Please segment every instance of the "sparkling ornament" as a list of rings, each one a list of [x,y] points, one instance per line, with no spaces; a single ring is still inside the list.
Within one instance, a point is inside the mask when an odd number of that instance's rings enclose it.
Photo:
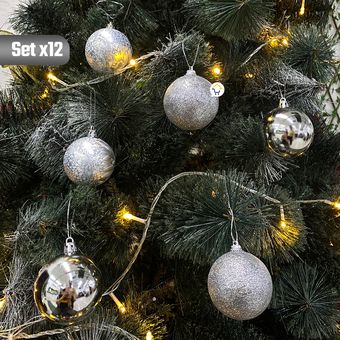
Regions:
[[[127,37],[122,33],[109,25],[108,27],[95,31],[87,40],[85,48],[85,56],[90,66],[96,71],[104,73],[111,73],[126,66],[129,62],[132,56],[132,47]]]
[[[197,76],[194,70],[190,68],[185,75],[175,80],[167,89],[163,99],[164,109],[169,120],[175,125],[181,129],[186,130],[196,130],[201,129],[208,125],[215,117],[218,111],[219,103],[219,98],[211,96],[210,91],[211,83],[203,77]]]
[[[234,244],[229,252],[218,258],[211,267],[208,277],[208,291],[213,303],[218,310],[228,317],[237,320],[247,320],[255,318],[263,312],[268,306],[271,300],[273,287],[271,275],[263,262],[253,255],[242,250],[238,244]]]
[[[59,323],[70,324],[80,320],[90,313],[99,302],[101,298],[100,289],[100,273],[98,269],[91,260],[83,256],[77,256],[69,252],[68,255],[63,256],[56,259],[41,269],[35,282],[34,287],[34,299],[37,307],[42,316],[48,319]]]
[[[78,184],[89,184],[98,185],[104,183],[112,174],[115,161],[115,156],[110,146],[101,139],[90,136],[78,139],[69,145],[65,153],[63,162],[65,171],[70,180]]]
[[[314,135],[314,130],[313,123],[307,115],[292,108],[288,107],[287,103],[284,99],[280,101],[280,107],[273,110],[266,115],[265,120],[265,130],[268,147],[279,155],[285,157],[294,156],[298,156],[304,153],[312,143]]]

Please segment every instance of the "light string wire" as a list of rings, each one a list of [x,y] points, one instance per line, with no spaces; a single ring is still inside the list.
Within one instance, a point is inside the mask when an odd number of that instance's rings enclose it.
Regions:
[[[68,334],[74,332],[79,332],[83,330],[91,329],[93,327],[87,324],[83,325],[72,326],[65,328],[59,328],[51,330],[44,331],[33,334],[21,333],[24,329],[45,320],[41,317],[38,316],[31,319],[24,324],[18,326],[5,331],[0,330],[0,338],[11,340],[22,339],[32,339],[41,337],[57,335],[62,334]],[[111,333],[111,334],[122,335],[127,339],[132,340],[139,340],[139,338],[127,331],[117,326],[113,325],[101,325],[101,329]],[[8,331],[14,331],[14,333],[8,333]]]
[[[219,174],[203,172],[183,172],[171,178],[163,185],[153,200],[144,226],[143,233],[135,253],[124,271],[110,287],[104,292],[103,297],[112,294],[119,286],[129,272],[139,255],[147,236],[153,214],[157,204],[161,196],[168,186],[180,178],[190,176],[212,176],[226,181],[226,174]],[[44,320],[42,317],[38,316],[23,324],[6,330],[0,330],[0,338],[11,339],[30,339],[48,335],[59,334],[68,330],[63,330],[57,329],[30,335],[22,333],[24,329],[36,323],[38,323]],[[238,186],[249,193],[255,194],[264,199],[279,205],[281,217],[283,213],[284,215],[282,202],[258,191],[244,186],[234,180],[230,180],[230,182]],[[310,204],[319,203],[323,203],[333,206],[333,202],[326,199],[314,199],[312,200],[297,200],[296,203]],[[228,192],[227,191],[228,199],[228,205],[231,216],[231,228],[234,229],[235,217],[231,206]],[[234,242],[238,240],[237,228],[235,228],[236,233],[234,238],[233,233],[231,236]],[[69,213],[71,200],[70,198],[68,205],[67,221],[69,219]],[[70,235],[69,231],[70,226],[68,221],[67,225],[68,229],[68,235]],[[78,325],[78,330],[82,329]],[[134,340],[138,338],[130,338]]]
[[[0,330],[0,338],[9,339],[18,339],[23,330],[35,324],[42,322],[44,319],[40,316],[35,316],[24,323],[15,327],[10,328],[5,330]]]
[[[51,86],[54,90],[58,92],[62,92],[70,90],[70,89],[82,86],[90,86],[95,84],[100,83],[115,76],[123,73],[129,69],[134,68],[134,65],[128,64],[128,65],[118,70],[116,70],[111,74],[100,76],[96,78],[86,81],[82,82],[78,82],[71,84],[66,83],[54,75],[52,75],[50,79],[51,81]],[[161,51],[152,51],[134,60],[138,63],[144,60],[150,59],[150,58],[162,56],[164,53]],[[246,59],[239,67],[240,68],[246,65],[252,58],[256,54],[264,47],[268,45],[271,41],[267,41],[255,49]],[[193,67],[197,60],[199,48],[199,43],[197,48],[193,64],[191,66],[188,60],[184,47],[185,41],[189,38],[185,38],[181,43],[184,56],[189,69]],[[61,88],[56,86],[52,83],[54,82],[58,83],[64,87]]]
[[[129,64],[124,67],[117,70],[114,70],[112,74],[103,75],[93,79],[87,81],[81,82],[77,82],[72,84],[68,84],[51,73],[47,76],[50,81],[51,88],[58,92],[64,92],[77,87],[84,86],[89,86],[100,83],[113,77],[117,75],[121,74],[130,69],[136,66]],[[165,54],[163,51],[153,51],[139,57],[135,59],[136,63],[140,63],[140,62],[154,57],[155,58],[162,56]],[[182,42],[175,43],[173,46],[175,48],[189,39],[189,37],[185,37]],[[55,86],[54,82],[55,82],[63,86],[62,88]],[[198,49],[196,53],[198,55]],[[194,62],[196,62],[196,57]],[[102,0],[105,1],[107,0]]]
[[[262,44],[253,51],[245,60],[239,67],[240,68],[241,68],[247,64],[252,58],[255,54],[257,54],[263,47],[267,46],[270,42],[271,41],[268,41]]]
[[[145,225],[142,236],[138,245],[137,249],[129,263],[126,268],[123,272],[111,286],[104,292],[103,296],[109,295],[115,291],[126,276],[132,267],[136,260],[142,248],[147,236],[148,230],[150,226],[153,213],[158,202],[161,196],[168,186],[172,183],[180,178],[188,176],[213,176],[222,180],[226,180],[226,174],[219,174],[203,172],[183,172],[171,178],[163,185],[158,193],[152,202],[149,212],[145,221]],[[280,213],[281,216],[284,216],[284,207],[283,203],[279,200],[269,196],[254,189],[249,188],[233,180],[229,181],[242,189],[248,192],[261,197],[266,200],[279,205]],[[230,214],[231,214],[231,226],[232,230],[235,230],[235,238],[232,233],[232,237],[233,241],[238,241],[238,235],[237,230],[235,224],[235,218],[233,210],[231,209],[230,202],[228,202]],[[294,201],[300,203],[304,203],[308,204],[313,203],[325,203],[329,205],[334,205],[330,200],[320,199],[318,200],[306,200]]]
[[[89,81],[73,83],[74,84],[69,84],[63,81],[54,75],[50,77],[51,83],[52,81],[51,86],[54,90],[58,92],[62,92],[70,90],[70,89],[82,86],[89,86],[100,83],[111,78],[115,76],[123,73],[129,69],[136,67],[133,65],[128,64],[128,65],[118,70],[116,70],[111,74],[105,75],[89,80]],[[162,55],[162,51],[153,51],[135,59],[136,62],[138,63],[144,60]],[[57,82],[64,87],[60,88],[54,85],[53,82]]]

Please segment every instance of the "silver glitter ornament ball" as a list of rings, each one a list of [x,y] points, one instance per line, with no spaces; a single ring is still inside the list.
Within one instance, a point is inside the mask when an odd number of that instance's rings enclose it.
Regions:
[[[34,287],[34,299],[37,307],[42,316],[48,319],[59,323],[70,324],[80,320],[92,311],[101,298],[100,285],[100,273],[98,269],[88,257],[71,255],[73,256],[63,256],[56,259],[52,262],[41,269],[35,282]]]
[[[271,300],[273,287],[271,275],[263,262],[253,255],[242,250],[239,245],[233,245],[231,251],[218,258],[211,267],[208,277],[208,288],[209,294],[213,303],[218,310],[228,317],[237,320],[247,320],[255,318],[263,312],[268,306]]]
[[[87,40],[85,48],[85,56],[90,66],[95,70],[102,73],[111,73],[126,66],[132,57],[132,47],[127,37],[119,31],[109,26],[108,27],[95,31]]]
[[[313,123],[307,115],[292,108],[288,107],[283,107],[281,108],[276,108],[267,114],[264,121],[266,138],[268,146],[272,151],[281,156],[286,157],[302,155],[310,146],[314,137],[314,130]]]
[[[65,171],[69,179],[75,183],[80,184],[98,185],[104,183],[111,175],[113,171],[115,160],[115,156],[110,146],[101,139],[93,137],[83,137],[71,143],[65,152],[63,162]]]
[[[187,130],[197,130],[206,127],[215,117],[218,111],[219,103],[219,98],[211,96],[210,91],[211,83],[203,77],[197,76],[195,70],[188,70],[185,75],[175,80],[168,88],[164,96],[163,103],[165,112],[169,120],[180,129]]]

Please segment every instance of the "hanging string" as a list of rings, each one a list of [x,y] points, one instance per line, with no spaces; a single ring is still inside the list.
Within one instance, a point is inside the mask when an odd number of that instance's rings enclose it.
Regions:
[[[93,95],[92,90],[90,87],[90,92],[89,107],[89,118],[90,130],[89,134],[91,133],[92,127],[92,97]]]
[[[195,55],[194,60],[192,65],[190,65],[185,51],[185,45],[183,40],[182,45],[182,49],[184,57],[188,66],[191,71],[196,63],[197,57],[198,57],[198,53],[200,45],[200,43],[198,43],[198,44]]]
[[[67,215],[67,237],[68,239],[72,238],[71,235],[71,226],[69,221],[70,209],[70,207],[72,198],[71,196],[68,202]]]
[[[67,236],[64,247],[64,254],[68,256],[70,256],[74,254],[77,250],[77,248],[73,239],[71,235],[71,228],[73,225],[73,217],[71,223],[70,222],[70,209],[72,197],[70,197],[69,200],[67,210]]]
[[[135,262],[136,261],[146,239],[151,222],[154,211],[159,200],[161,196],[166,189],[172,182],[176,181],[180,178],[188,176],[213,176],[216,178],[222,179],[226,182],[226,174],[210,174],[206,172],[194,172],[184,172],[177,175],[169,179],[162,187],[152,202],[145,224],[142,236],[138,244],[137,249],[129,263],[121,275],[117,279],[103,294],[103,296],[109,295],[119,288],[119,286],[129,272]],[[229,196],[228,197],[228,205],[231,217],[231,235],[234,245],[238,245],[238,233],[235,224],[235,218],[234,213],[231,207]],[[278,200],[259,192],[253,189],[248,188],[232,180],[231,179],[231,183],[232,183],[247,191],[257,195],[267,200],[277,204],[281,204],[282,203]],[[235,231],[235,237],[233,232]]]
[[[90,127],[89,136],[94,137],[95,135],[95,131],[93,122],[93,118],[96,112],[96,92],[91,86],[90,88],[90,104],[89,115],[89,119]]]
[[[95,4],[97,4],[97,8],[104,13],[108,21],[110,26],[113,27],[112,23],[116,18],[111,15],[106,11],[102,8],[100,6],[101,3],[107,2],[107,0],[100,0]],[[110,2],[119,6],[120,6],[120,9],[116,12],[119,12],[123,10],[124,9],[124,5],[121,3],[114,1],[110,1]]]
[[[212,176],[216,178],[224,180],[226,184],[226,174],[210,174],[206,172],[194,172],[184,172],[177,175],[169,179],[162,187],[152,202],[145,224],[142,236],[138,244],[137,250],[132,257],[129,263],[123,272],[111,286],[104,292],[103,296],[109,295],[119,288],[119,286],[129,272],[135,262],[136,261],[146,239],[151,222],[154,211],[159,200],[161,196],[168,186],[173,182],[183,177],[190,176]],[[230,182],[248,192],[255,194],[264,199],[276,204],[283,204],[278,200],[260,192],[254,189],[248,188],[233,180],[230,180]],[[232,211],[229,195],[228,197],[228,206],[231,217],[231,235],[234,245],[238,245],[238,233],[235,224],[235,218],[233,210]]]
[[[279,107],[282,108],[288,107],[288,103],[286,99],[286,83],[283,84],[275,80],[274,81],[277,85],[279,92],[280,96]],[[281,87],[283,87],[283,91],[282,93]]]
[[[238,232],[235,223],[235,219],[234,212],[231,206],[231,203],[229,194],[227,188],[227,183],[226,181],[227,177],[225,171],[223,171],[223,181],[227,198],[227,203],[229,212],[231,217],[230,228],[230,233],[233,243],[233,245],[238,245]],[[235,237],[234,235],[235,233]]]

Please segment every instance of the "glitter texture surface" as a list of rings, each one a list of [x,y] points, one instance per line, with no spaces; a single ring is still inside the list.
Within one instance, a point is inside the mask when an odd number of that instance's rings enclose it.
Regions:
[[[297,156],[303,154],[309,147],[313,141],[314,131],[313,123],[307,115],[294,109],[288,107],[286,108],[278,108],[271,111],[265,118],[265,131],[268,145],[270,149],[281,156],[287,157],[288,156]]]
[[[196,130],[201,129],[208,125],[215,117],[218,111],[219,103],[219,98],[211,96],[210,91],[211,83],[204,78],[196,75],[195,71],[189,70],[187,74],[175,80],[168,88],[165,93],[163,102],[165,112],[169,120],[175,125],[181,129],[186,130]]]
[[[85,48],[85,56],[90,66],[95,70],[102,73],[111,73],[126,66],[132,57],[132,47],[127,37],[119,31],[109,27],[95,31],[87,41]]]
[[[240,247],[235,249],[235,245],[232,250],[218,258],[211,267],[208,277],[208,290],[212,301],[216,308],[228,317],[237,320],[247,320],[255,318],[265,310],[271,301],[273,287],[271,275],[265,265],[258,258],[251,254],[243,251]]]
[[[104,183],[111,175],[113,171],[115,159],[114,153],[110,146],[99,138],[89,137],[83,137],[73,142],[67,149],[64,156],[64,169],[70,180],[78,184],[87,184],[98,185]]]

